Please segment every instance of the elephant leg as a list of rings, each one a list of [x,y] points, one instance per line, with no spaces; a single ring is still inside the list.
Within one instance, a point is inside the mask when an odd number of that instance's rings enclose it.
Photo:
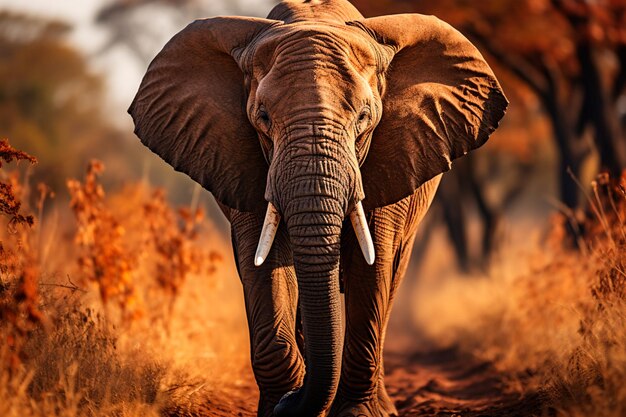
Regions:
[[[247,317],[250,335],[251,359],[253,371],[260,391],[258,410],[258,416],[267,417],[272,415],[273,408],[284,394],[301,386],[304,374],[304,363],[297,344],[296,335],[297,305],[298,296],[296,278],[287,238],[283,225],[279,228],[270,254],[262,266],[255,268],[253,261],[263,220],[249,213],[234,213],[231,217],[233,243],[239,274],[243,285]]]
[[[376,259],[374,266],[367,266],[357,245],[353,245],[354,234],[346,227],[345,259],[342,257],[345,285],[346,327],[340,384],[330,415],[334,417],[363,416],[398,416],[397,411],[386,391],[384,381],[383,348],[388,321],[395,293],[406,271],[418,225],[429,207],[439,181],[439,176],[420,188],[411,196],[395,204],[375,210],[369,214],[369,223],[375,243]]]

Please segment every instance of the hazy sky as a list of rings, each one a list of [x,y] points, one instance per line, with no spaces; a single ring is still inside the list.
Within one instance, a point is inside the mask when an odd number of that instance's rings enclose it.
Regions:
[[[93,17],[98,9],[106,2],[103,0],[0,0],[0,8],[7,8],[13,10],[51,17],[66,21],[75,26],[71,36],[72,41],[77,43],[82,49],[88,49],[90,41],[92,43],[97,40],[98,34],[98,30],[93,24]]]

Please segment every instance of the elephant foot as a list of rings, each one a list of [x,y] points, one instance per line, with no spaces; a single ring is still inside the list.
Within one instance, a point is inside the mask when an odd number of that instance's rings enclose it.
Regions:
[[[303,394],[301,389],[297,389],[289,392],[283,396],[275,407],[273,412],[276,417],[295,417],[299,414],[295,410],[296,405],[300,403],[301,397]]]
[[[257,417],[275,417],[281,415],[275,413],[276,407],[281,408],[277,406],[282,403],[282,407],[286,406],[288,407],[291,402],[297,398],[293,396],[289,402],[283,400],[286,398],[291,397],[293,393],[299,392],[298,386],[293,387],[289,388],[287,394],[282,395],[274,393],[277,391],[275,391],[269,394],[261,392],[260,398],[259,399]]]
[[[388,395],[384,385],[380,384],[376,394],[369,400],[361,402],[356,402],[344,400],[339,393],[334,401],[328,416],[331,417],[397,417],[398,413],[396,408]]]

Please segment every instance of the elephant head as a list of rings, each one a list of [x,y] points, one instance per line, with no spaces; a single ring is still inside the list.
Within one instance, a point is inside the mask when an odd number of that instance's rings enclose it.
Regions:
[[[135,121],[135,131],[146,146],[208,189],[222,205],[241,211],[267,214],[255,263],[261,264],[270,249],[273,235],[282,217],[291,241],[305,335],[306,378],[303,387],[276,406],[277,415],[319,415],[332,400],[339,378],[342,339],[338,280],[342,221],[350,215],[368,264],[375,260],[364,211],[391,204],[411,195],[423,183],[450,168],[451,161],[482,145],[496,128],[508,104],[493,73],[475,47],[456,30],[436,18],[416,14],[365,18],[345,0],[291,0],[278,5],[267,18],[219,17],[195,21],[171,39],[151,63],[129,111]]]

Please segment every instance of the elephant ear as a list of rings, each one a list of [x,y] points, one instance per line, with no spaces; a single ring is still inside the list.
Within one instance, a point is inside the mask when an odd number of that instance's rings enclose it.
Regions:
[[[362,168],[365,196],[364,205],[368,210],[394,203],[410,195],[426,181],[451,168],[451,161],[484,144],[503,116],[508,103],[494,74],[477,49],[461,34],[449,25],[434,17],[414,14],[370,18],[355,23],[375,38],[392,59],[386,73],[386,87],[383,94],[383,116],[373,134],[370,150]]]
[[[232,54],[241,50],[257,35],[275,23],[269,20],[251,18],[220,17],[194,21],[171,39],[153,60],[128,111],[134,120],[136,134],[146,146],[179,171],[185,173],[212,193],[218,201],[237,210],[263,212],[266,206],[263,196],[268,168],[263,156],[256,132],[251,125],[245,111],[246,97],[243,74]]]

